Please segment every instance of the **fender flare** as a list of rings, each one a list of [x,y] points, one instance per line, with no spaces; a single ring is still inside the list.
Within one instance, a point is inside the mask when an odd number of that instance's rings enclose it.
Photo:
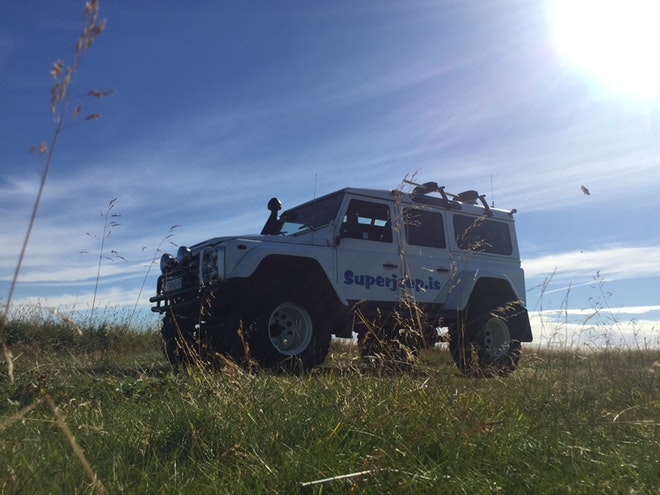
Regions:
[[[514,286],[508,278],[500,276],[487,276],[476,271],[463,271],[457,275],[456,280],[462,281],[455,283],[445,302],[444,308],[446,312],[455,311],[463,313],[470,307],[474,305],[476,300],[486,297],[494,297],[506,304],[506,314],[510,321],[512,333],[511,337],[521,342],[531,342],[533,338],[528,312],[525,306],[524,298],[515,293]],[[470,279],[473,283],[467,283]]]

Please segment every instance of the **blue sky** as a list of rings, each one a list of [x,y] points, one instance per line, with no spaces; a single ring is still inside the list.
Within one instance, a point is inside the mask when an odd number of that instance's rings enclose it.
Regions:
[[[100,14],[108,22],[76,73],[73,94],[88,113],[99,112],[102,119],[75,123],[61,134],[15,296],[15,305],[37,300],[42,307],[74,312],[91,308],[106,210],[112,199],[116,225],[107,240],[95,306],[114,315],[122,307],[148,309],[158,269],[147,270],[158,248],[176,250],[170,243],[191,244],[212,236],[259,232],[266,218],[268,198],[278,196],[287,207],[345,186],[395,189],[406,176],[444,184],[450,192],[476,188],[503,209],[517,208],[517,228],[535,329],[546,341],[575,330],[584,341],[601,332],[615,340],[634,331],[658,344],[660,321],[660,196],[660,80],[656,47],[645,35],[643,21],[656,13],[635,16],[631,6],[610,19],[593,7],[589,19],[562,27],[579,12],[557,14],[560,1],[431,1],[235,2],[217,1],[182,2],[102,0]],[[0,299],[7,293],[38,186],[44,156],[27,152],[31,146],[51,139],[54,127],[49,109],[50,67],[57,58],[69,63],[82,25],[83,1],[5,0],[0,7]],[[587,50],[600,19],[617,35],[605,54]],[[115,90],[107,99],[93,99],[82,96],[90,89]],[[654,83],[643,87],[633,81]]]

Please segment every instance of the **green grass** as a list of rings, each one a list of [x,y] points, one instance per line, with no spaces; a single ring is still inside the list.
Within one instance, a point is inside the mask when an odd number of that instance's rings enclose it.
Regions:
[[[82,57],[106,23],[98,20],[98,1],[86,3],[84,29],[69,67],[58,61],[52,67],[51,109],[56,123],[50,147],[44,142],[33,149],[45,154],[44,172],[0,325],[3,351],[11,350],[16,368],[0,367],[0,493],[192,493],[364,493],[506,493],[607,493],[646,494],[660,491],[658,366],[659,350],[608,350],[586,354],[570,351],[524,351],[519,370],[506,378],[470,379],[458,375],[446,352],[435,350],[424,353],[416,364],[384,367],[358,359],[355,347],[336,344],[323,367],[301,377],[263,372],[250,373],[229,364],[222,370],[190,369],[175,375],[160,354],[157,331],[134,331],[130,325],[104,324],[82,328],[67,321],[21,318],[4,324],[59,135],[81,108],[70,109],[70,84]],[[92,90],[86,95],[101,98],[112,92]]]
[[[95,489],[45,397],[53,399],[86,459],[108,493],[462,493],[657,493],[660,468],[658,431],[660,420],[657,381],[659,350],[612,350],[590,353],[525,350],[519,370],[505,378],[481,379],[464,378],[457,373],[446,351],[439,349],[423,353],[418,363],[400,369],[364,362],[351,345],[334,344],[325,366],[301,377],[260,371],[251,374],[231,365],[219,370],[192,369],[174,374],[161,356],[156,332],[135,332],[120,326],[82,329],[82,335],[62,324],[36,329],[10,322],[5,332],[17,361],[15,383],[0,375],[0,450],[0,493],[93,493]],[[366,471],[360,475],[308,485],[304,483]],[[40,400],[29,413],[20,410]]]

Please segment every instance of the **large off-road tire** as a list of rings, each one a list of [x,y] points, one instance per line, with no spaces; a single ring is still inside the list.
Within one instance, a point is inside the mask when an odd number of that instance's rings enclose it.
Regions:
[[[456,365],[462,373],[468,374],[472,366],[472,362],[473,358],[472,353],[472,345],[468,336],[467,331],[462,321],[449,326],[449,350]]]
[[[475,336],[473,342],[477,353],[480,369],[491,374],[505,374],[514,370],[518,365],[521,347],[519,341],[512,339],[510,322],[505,307],[500,305],[487,312],[475,323],[474,332]]]
[[[450,334],[449,345],[452,356],[458,368],[465,373],[476,374],[487,376],[502,375],[513,371],[517,366],[520,355],[520,342],[512,338],[512,332],[510,320],[511,316],[507,304],[494,298],[484,298],[469,308],[464,320],[450,327]]]
[[[268,368],[279,368],[291,371],[302,371],[320,365],[328,354],[331,337],[330,327],[324,311],[301,293],[287,291],[269,296],[244,321],[250,322],[243,328],[250,358],[254,359],[262,366]]]
[[[170,315],[166,315],[161,324],[161,345],[164,355],[173,366],[177,367],[191,363],[195,358],[194,332],[178,319],[174,318]]]

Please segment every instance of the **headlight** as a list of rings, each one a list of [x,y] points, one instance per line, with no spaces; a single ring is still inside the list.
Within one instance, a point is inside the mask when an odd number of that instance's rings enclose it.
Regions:
[[[176,260],[180,265],[185,267],[189,264],[192,259],[192,255],[191,251],[188,247],[184,246],[180,246],[177,252]]]
[[[200,268],[199,278],[201,284],[207,284],[217,280],[224,280],[225,276],[225,271],[224,267],[225,259],[225,247],[210,247],[203,250],[200,257]]]
[[[160,268],[162,273],[165,274],[169,272],[177,266],[178,264],[175,258],[169,253],[166,253],[161,256],[160,263]]]

